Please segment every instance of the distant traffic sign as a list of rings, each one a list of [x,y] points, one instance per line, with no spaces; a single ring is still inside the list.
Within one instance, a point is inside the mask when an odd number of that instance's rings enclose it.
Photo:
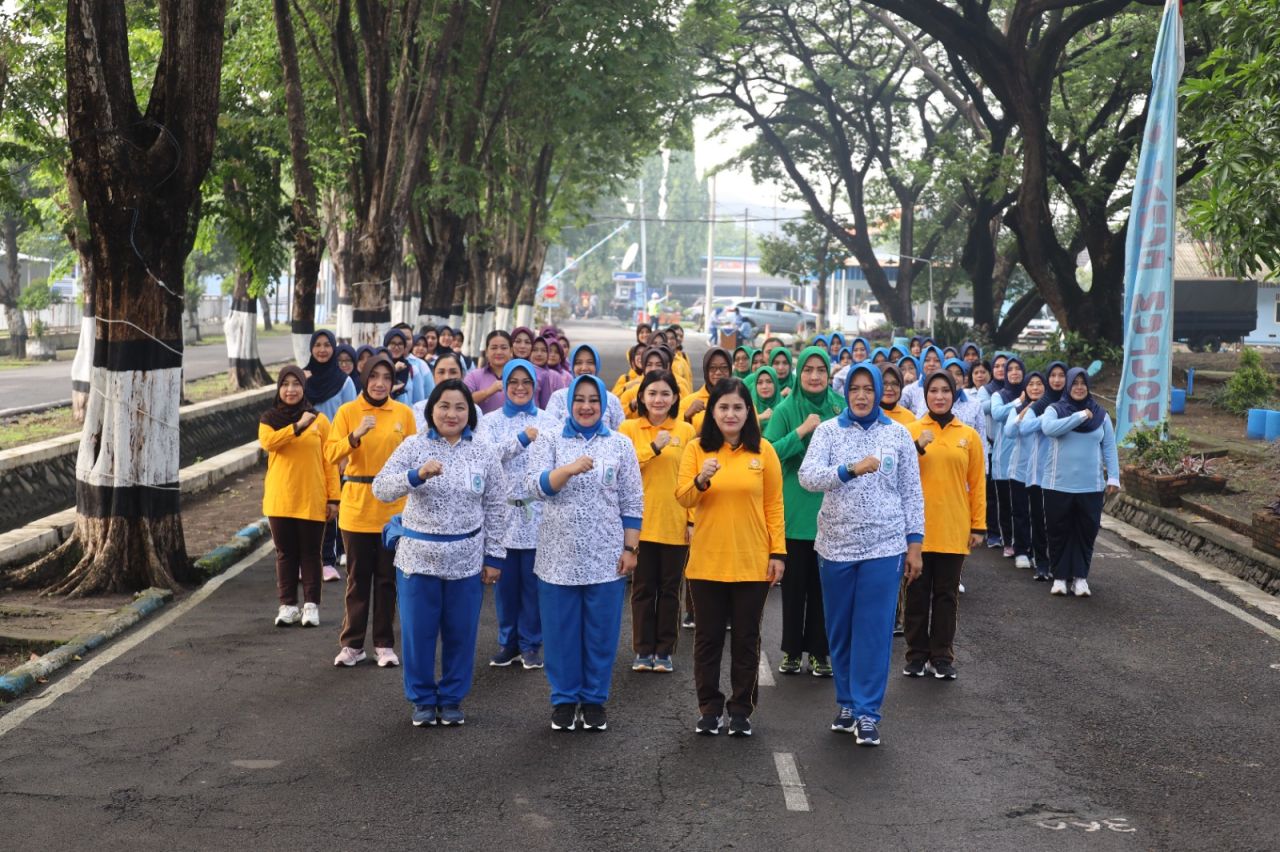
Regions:
[[[558,288],[555,282],[553,281],[546,284],[544,288],[544,299],[548,301],[553,301],[557,298],[558,292]]]

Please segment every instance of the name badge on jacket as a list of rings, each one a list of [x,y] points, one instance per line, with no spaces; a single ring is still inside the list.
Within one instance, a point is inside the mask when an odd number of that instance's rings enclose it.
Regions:
[[[617,473],[617,465],[613,463],[605,463],[601,469],[601,482],[606,487],[612,487],[616,485]]]
[[[485,487],[485,478],[483,474],[478,472],[472,472],[470,476],[470,489],[475,495],[483,494]]]
[[[879,471],[887,476],[893,476],[896,470],[896,454],[894,450],[888,449],[881,449],[878,453],[880,464]]]

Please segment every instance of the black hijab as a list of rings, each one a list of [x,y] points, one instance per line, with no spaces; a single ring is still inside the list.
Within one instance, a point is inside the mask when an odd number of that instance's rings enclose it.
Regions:
[[[328,338],[332,351],[330,359],[326,362],[318,362],[312,354],[304,369],[310,375],[306,378],[304,391],[306,399],[315,406],[321,404],[339,394],[348,376],[338,366],[338,348],[335,336],[329,330],[318,330],[311,337],[309,350],[321,336]]]
[[[1083,368],[1076,367],[1068,370],[1066,383],[1060,401],[1052,406],[1059,417],[1066,417],[1083,410],[1088,409],[1091,413],[1091,417],[1076,427],[1073,431],[1084,433],[1089,433],[1101,427],[1107,416],[1105,410],[1092,397],[1091,390],[1084,400],[1078,402],[1070,397],[1070,390],[1077,376],[1083,378],[1086,388],[1089,389],[1089,379],[1087,371]]]
[[[1025,388],[1027,373],[1024,362],[1019,358],[1010,356],[1005,365],[1005,377],[1002,388],[999,392],[1002,400],[1006,404],[1021,396]],[[1021,381],[1015,385],[1008,379],[1008,368],[1014,363],[1018,364],[1023,375]]]
[[[305,393],[305,388],[307,379],[303,370],[295,365],[289,365],[281,369],[277,379],[277,391],[272,407],[264,412],[260,417],[260,422],[273,430],[278,430],[290,425],[296,424],[305,413],[315,411]],[[282,401],[280,393],[284,380],[291,375],[304,387],[304,393],[297,405],[287,405]]]
[[[1053,390],[1049,382],[1049,378],[1053,370],[1057,367],[1061,368],[1064,373],[1068,372],[1068,367],[1063,361],[1053,361],[1043,370],[1043,378],[1045,390],[1041,398],[1033,403],[1031,409],[1033,414],[1038,417],[1050,406],[1060,401],[1067,391],[1067,385],[1061,390]]]

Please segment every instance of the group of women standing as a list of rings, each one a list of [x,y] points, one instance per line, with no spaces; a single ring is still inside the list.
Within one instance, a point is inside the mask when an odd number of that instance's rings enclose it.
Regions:
[[[1023,379],[1021,362],[1002,356],[988,366],[975,345],[948,352],[921,340],[889,349],[820,338],[796,355],[772,338],[763,351],[709,349],[696,390],[679,330],[642,327],[626,371],[609,391],[600,377],[600,355],[589,345],[572,348],[557,330],[490,332],[482,365],[468,371],[452,351],[401,353],[405,337],[389,333],[384,351],[352,352],[318,331],[307,371],[285,368],[259,434],[270,455],[264,504],[276,542],[281,624],[317,625],[325,521],[336,518],[349,569],[337,666],[361,663],[370,619],[376,660],[383,667],[399,665],[392,622],[399,606],[405,692],[415,725],[464,725],[462,704],[471,686],[484,584],[494,584],[499,633],[492,666],[546,669],[554,730],[603,730],[629,577],[634,671],[671,673],[680,629],[682,582],[686,592],[684,622],[693,628],[693,670],[701,735],[749,736],[757,698],[762,614],[771,586],[783,585],[782,673],[834,678],[838,712],[831,729],[854,734],[859,744],[876,745],[899,608],[907,646],[905,675],[955,679],[953,642],[963,557],[991,535],[1081,588],[1094,540],[1085,527],[1101,508],[1102,477],[1115,478],[1114,441],[1109,419],[1089,395],[1087,374],[1058,365]],[[730,657],[728,694],[721,690],[720,669],[727,639]],[[831,349],[848,361],[836,379]],[[296,608],[299,577],[305,606]]]

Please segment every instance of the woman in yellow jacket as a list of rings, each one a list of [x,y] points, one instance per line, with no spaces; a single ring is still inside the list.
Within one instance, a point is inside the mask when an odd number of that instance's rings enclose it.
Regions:
[[[324,447],[330,431],[330,421],[305,398],[306,375],[301,368],[291,365],[280,370],[274,405],[260,417],[259,443],[269,453],[262,508],[269,523],[276,552],[277,587],[280,606],[274,623],[279,627],[300,623],[303,627],[319,626],[318,608],[321,598],[322,573],[321,550],[326,523],[336,517],[339,494],[336,466],[325,462]],[[299,578],[303,588],[303,607],[297,607]]]
[[[411,407],[389,398],[394,374],[391,359],[383,352],[369,357],[362,372],[363,389],[357,399],[338,408],[325,450],[326,460],[333,465],[346,459],[338,521],[348,559],[344,620],[340,636],[340,650],[334,666],[353,666],[365,659],[364,643],[372,606],[372,630],[377,664],[381,667],[398,666],[393,625],[396,606],[395,552],[382,547],[382,530],[392,516],[401,512],[406,498],[387,503],[378,500],[371,489],[375,477],[402,442],[417,432]]]
[[[671,350],[665,347],[649,347],[642,355],[643,371],[640,384],[626,385],[619,399],[626,419],[635,419],[642,416],[639,412],[639,401],[644,379],[649,373],[671,371]],[[682,398],[687,398],[693,390],[672,371],[677,395]],[[678,413],[678,408],[672,411],[673,416]]]
[[[688,510],[673,499],[682,456],[695,437],[693,426],[673,416],[679,409],[679,383],[673,372],[662,370],[647,373],[640,387],[637,419],[626,420],[618,430],[634,444],[644,489],[645,505],[631,599],[633,627],[634,671],[673,672],[672,658],[679,630],[680,586],[688,554]]]
[[[777,454],[761,434],[749,390],[740,379],[719,380],[712,389],[700,436],[683,454],[675,496],[681,505],[693,509],[693,530],[687,578],[692,591],[695,619],[694,672],[700,715],[695,732],[713,736],[720,731],[724,709],[729,711],[729,736],[751,736],[750,716],[756,705],[762,613],[769,589],[783,578],[786,556],[781,466]],[[727,704],[718,684],[727,625],[732,627],[730,679],[732,689]]]
[[[925,511],[922,573],[907,586],[904,622],[907,649],[904,676],[920,678],[931,671],[936,679],[953,680],[957,677],[953,645],[956,627],[961,567],[971,548],[982,545],[986,532],[985,446],[976,430],[960,421],[951,411],[956,394],[955,380],[944,370],[927,377],[924,388],[927,414],[907,427],[917,447]]]

